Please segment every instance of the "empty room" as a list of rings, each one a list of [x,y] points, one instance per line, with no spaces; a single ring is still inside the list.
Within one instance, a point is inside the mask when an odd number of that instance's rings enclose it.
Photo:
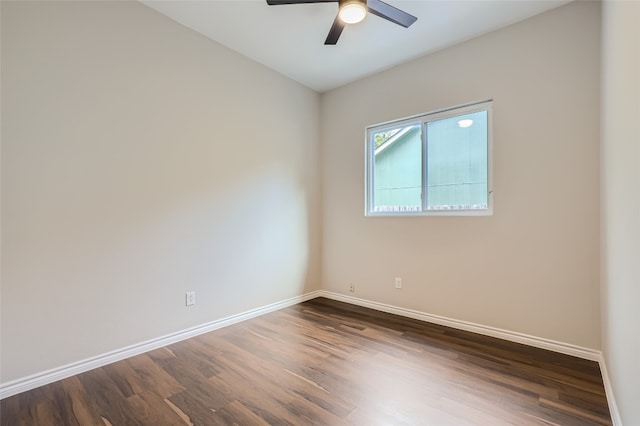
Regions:
[[[640,64],[640,1],[494,0],[409,0],[1,1],[1,130],[0,425],[640,425]]]

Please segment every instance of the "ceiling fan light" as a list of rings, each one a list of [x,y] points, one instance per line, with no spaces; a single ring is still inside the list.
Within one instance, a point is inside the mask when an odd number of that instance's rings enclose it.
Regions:
[[[341,21],[347,24],[354,24],[362,21],[366,17],[367,11],[365,5],[359,1],[356,0],[352,1],[347,1],[341,5],[338,14]]]

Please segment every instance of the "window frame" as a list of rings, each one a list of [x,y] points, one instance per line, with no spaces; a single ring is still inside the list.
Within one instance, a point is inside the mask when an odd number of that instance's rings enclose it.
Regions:
[[[492,114],[493,100],[490,99],[447,108],[368,126],[365,131],[365,216],[370,217],[435,216],[493,216],[493,135]],[[433,210],[428,211],[424,194],[427,186],[427,164],[426,151],[427,147],[426,130],[428,123],[480,111],[487,111],[487,209]],[[372,134],[412,124],[419,124],[421,128],[421,205],[419,211],[374,211],[374,168],[375,148],[372,138]]]

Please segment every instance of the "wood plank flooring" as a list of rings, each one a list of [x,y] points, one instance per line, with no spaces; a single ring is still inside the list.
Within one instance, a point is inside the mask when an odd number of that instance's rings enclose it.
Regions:
[[[0,404],[1,426],[39,425],[426,425],[610,425],[611,421],[599,368],[597,363],[501,340],[379,312],[322,298],[319,298],[100,368],[2,400]]]

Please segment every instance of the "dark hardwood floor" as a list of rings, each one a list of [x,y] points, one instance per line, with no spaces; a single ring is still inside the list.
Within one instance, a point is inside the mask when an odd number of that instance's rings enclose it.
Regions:
[[[100,368],[2,400],[0,404],[1,425],[312,425],[610,425],[611,421],[599,368],[597,363],[505,341],[375,311],[322,298],[319,298]]]

